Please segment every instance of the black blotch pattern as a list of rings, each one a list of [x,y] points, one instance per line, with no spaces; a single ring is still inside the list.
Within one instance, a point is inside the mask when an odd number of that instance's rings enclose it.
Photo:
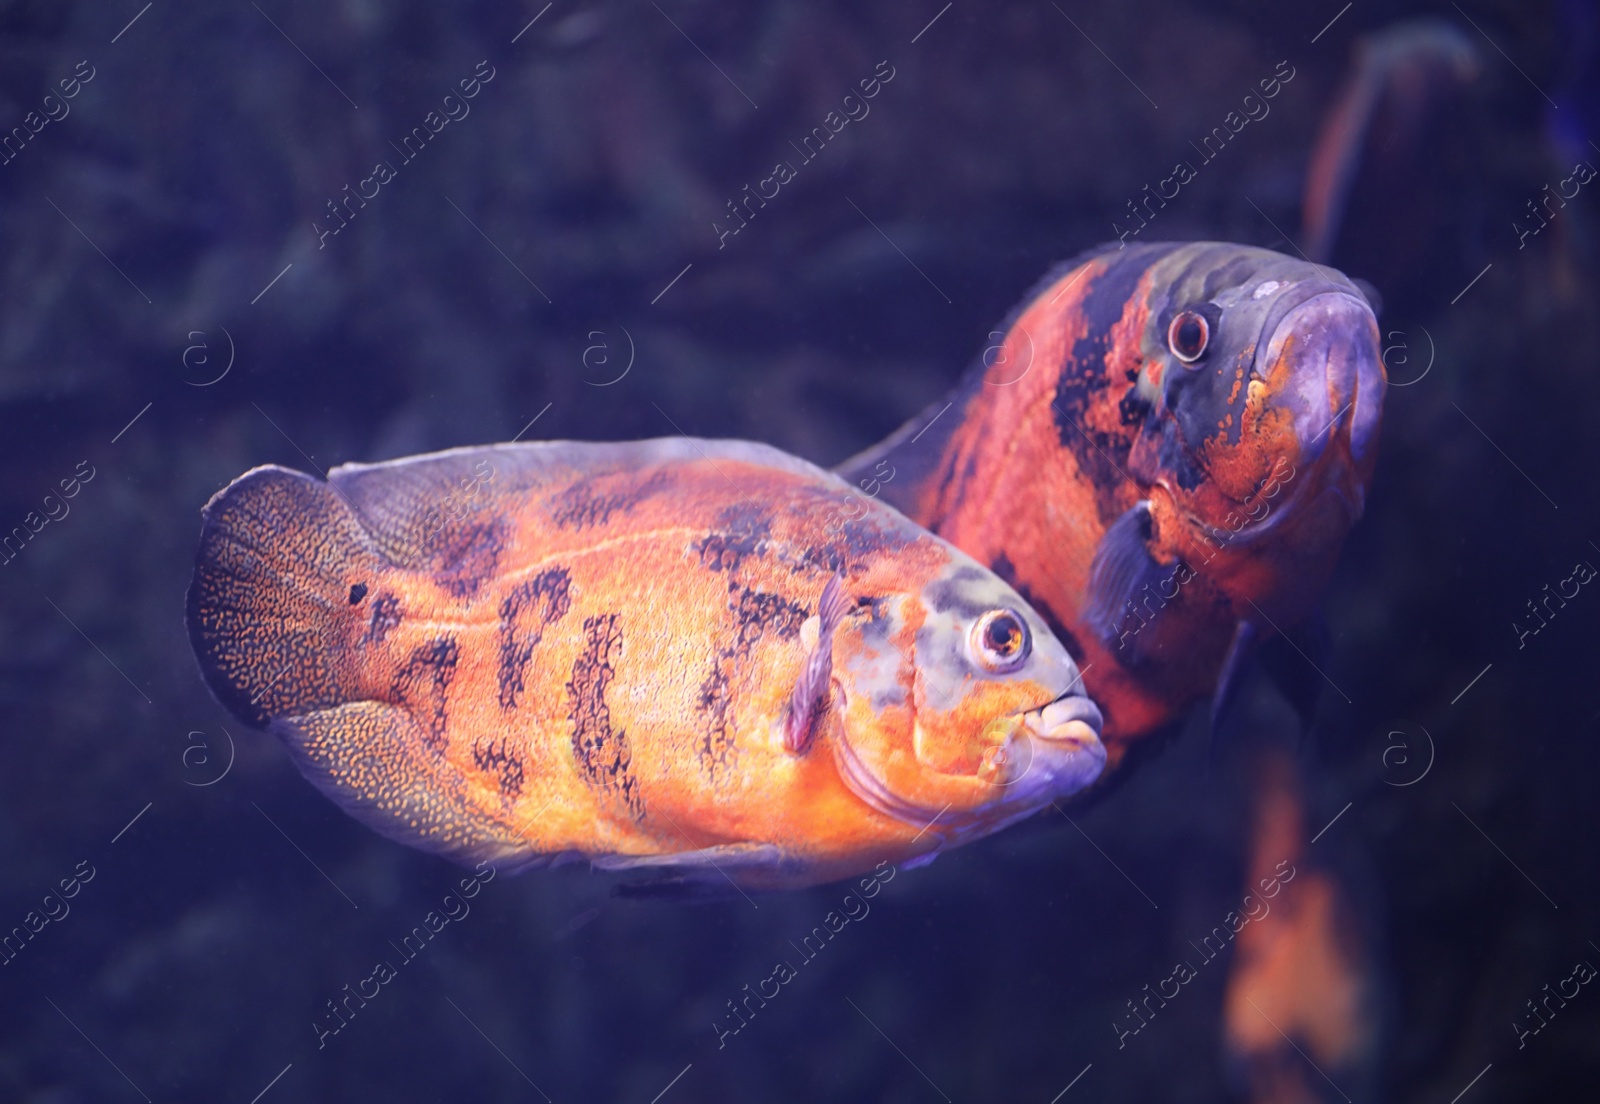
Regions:
[[[960,618],[975,619],[991,608],[984,603],[971,601],[962,591],[962,583],[977,581],[981,583],[988,573],[976,565],[969,564],[956,568],[952,574],[932,581],[924,588],[924,599],[932,609],[939,612],[954,611]]]
[[[380,646],[389,632],[400,624],[402,619],[400,602],[394,595],[382,594],[374,600],[369,618],[368,629],[361,642]]]
[[[1180,309],[1195,309],[1207,318],[1212,333],[1203,371],[1175,370],[1166,375],[1165,416],[1150,418],[1143,431],[1157,438],[1158,464],[1182,490],[1193,490],[1209,477],[1194,451],[1202,441],[1216,433],[1215,424],[1232,410],[1224,399],[1231,389],[1233,367],[1245,367],[1253,379],[1253,344],[1240,352],[1235,366],[1225,364],[1222,350],[1228,345],[1223,314],[1209,301],[1225,289],[1237,287],[1255,278],[1255,260],[1224,249],[1221,264],[1216,249],[1199,251],[1173,279],[1173,288],[1201,287],[1188,302],[1172,302],[1156,323],[1164,329]],[[1242,434],[1243,423],[1237,416],[1225,432],[1228,440],[1236,443]],[[1218,386],[1214,381],[1226,380]]]
[[[1156,451],[1160,467],[1171,474],[1178,487],[1183,490],[1192,490],[1208,477],[1208,473],[1192,454],[1184,439],[1181,427],[1177,419],[1160,419],[1145,430],[1155,435],[1157,440]]]
[[[516,707],[524,686],[527,666],[545,629],[564,615],[570,607],[570,577],[566,568],[556,567],[544,571],[532,579],[519,584],[502,602],[499,613],[499,702],[502,709],[508,711]]]
[[[1122,426],[1142,426],[1153,410],[1152,405],[1138,394],[1136,385],[1129,387],[1123,398],[1117,403]]]
[[[693,546],[700,557],[702,565],[714,571],[736,571],[745,558],[760,555],[770,534],[770,516],[757,506],[747,503],[739,503],[723,510],[718,519],[718,528]]]
[[[456,598],[472,597],[494,573],[504,544],[504,525],[497,520],[490,522],[476,522],[440,533],[441,545],[434,565],[440,584]]]
[[[780,595],[747,588],[739,588],[738,597],[733,606],[738,627],[740,648],[746,651],[767,631],[772,631],[781,639],[792,639],[797,636],[804,621],[810,615],[806,609],[793,603]]]
[[[556,527],[576,529],[605,525],[616,512],[628,512],[639,503],[665,489],[669,481],[665,473],[658,471],[642,482],[622,490],[609,493],[596,493],[588,483],[576,483],[553,498],[551,518]]]
[[[866,561],[878,555],[900,551],[910,543],[909,535],[895,528],[883,525],[878,519],[870,516],[848,521],[841,527],[841,538],[839,542],[844,552],[844,560],[852,562]],[[842,566],[835,565],[833,570],[845,570]]]
[[[780,555],[780,559],[794,574],[820,574],[827,578],[838,572],[851,574],[838,542],[822,545],[808,545],[796,550],[792,549]]]
[[[367,584],[363,583],[359,583],[351,586],[348,600],[351,605],[357,604],[365,598],[369,590]]]
[[[705,717],[705,726],[699,748],[700,759],[712,777],[730,765],[734,742],[729,732],[728,714],[731,703],[731,682],[739,666],[763,635],[769,632],[784,640],[794,640],[811,612],[778,594],[760,591],[730,583],[729,592],[734,596],[729,604],[734,624],[734,642],[714,654],[710,672],[700,686],[697,708]]]
[[[990,564],[991,570],[1007,584],[1015,589],[1017,584],[1017,579],[1015,566],[1006,553],[1002,552],[996,555]]]
[[[497,741],[481,739],[473,743],[473,761],[480,770],[491,772],[498,776],[500,793],[503,797],[514,798],[519,797],[524,787],[525,775],[522,757],[511,750],[508,741],[504,739]]]
[[[728,732],[728,712],[731,701],[729,676],[725,666],[729,658],[728,653],[722,652],[713,657],[711,671],[699,688],[697,708],[704,716],[705,726],[699,749],[699,757],[713,779],[719,770],[728,766],[733,747],[733,741]]]
[[[1253,257],[1245,255],[1229,255],[1222,264],[1215,264],[1214,251],[1208,250],[1197,257],[1178,280],[1186,286],[1190,281],[1186,278],[1196,265],[1206,265],[1205,275],[1198,298],[1203,303],[1207,303],[1224,290],[1238,287],[1255,277],[1257,262]],[[1212,316],[1209,320],[1215,333],[1217,319]]]
[[[1112,330],[1123,318],[1147,269],[1171,247],[1152,249],[1145,247],[1113,260],[1088,289],[1080,307],[1086,323],[1085,334],[1075,342],[1059,369],[1053,411],[1060,443],[1077,457],[1079,469],[1089,475],[1097,489],[1111,487],[1122,479],[1118,469],[1126,469],[1130,438],[1099,431],[1086,424],[1086,412],[1110,386],[1103,364],[1112,346]],[[1103,522],[1117,513],[1110,496],[1096,495]],[[1131,409],[1119,402],[1119,410],[1126,426]]]
[[[569,719],[573,725],[572,746],[576,767],[587,784],[620,803],[636,822],[643,819],[644,808],[637,778],[631,771],[631,750],[624,730],[613,730],[605,693],[615,674],[612,664],[613,652],[620,652],[624,638],[617,622],[619,615],[614,613],[585,618],[583,629],[586,648],[574,660],[571,679],[566,685],[570,701]]]
[[[452,637],[438,637],[414,650],[397,672],[391,688],[394,699],[406,706],[423,729],[426,742],[437,751],[443,748],[447,720],[447,694],[459,661],[459,647]]]
[[[1064,646],[1073,660],[1081,666],[1086,658],[1083,647],[1046,602],[1034,591],[1017,577],[1015,566],[1004,553],[999,553],[989,565],[995,574],[1015,590],[1040,617],[1053,634]]]

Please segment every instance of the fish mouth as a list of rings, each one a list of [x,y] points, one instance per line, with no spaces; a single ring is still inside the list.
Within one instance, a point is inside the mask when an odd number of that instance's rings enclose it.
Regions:
[[[1104,769],[1108,753],[1101,739],[1104,725],[1102,713],[1094,702],[1082,694],[1069,692],[1037,709],[1007,719],[1015,722],[992,753],[986,755],[978,776],[996,786],[1013,787],[1026,784],[1029,790],[1048,790],[1051,795],[1071,793],[1095,781]]]
[[[1021,715],[1030,732],[1045,740],[1076,745],[1088,748],[1100,743],[1104,725],[1102,712],[1092,700],[1080,693],[1068,692],[1042,707]]]
[[[1279,382],[1280,390],[1269,399],[1270,405],[1293,416],[1300,462],[1310,467],[1338,440],[1348,437],[1350,456],[1359,463],[1374,443],[1385,384],[1376,320],[1368,303],[1353,289],[1329,281],[1307,280],[1284,293],[1268,314],[1262,328],[1264,355],[1258,356],[1256,378]],[[1287,354],[1291,361],[1282,372],[1279,364]]]
[[[1075,793],[1097,780],[1106,765],[1107,751],[1101,740],[1104,719],[1098,707],[1084,695],[1070,691],[1037,708],[996,718],[986,726],[981,736],[986,748],[975,774],[951,777],[968,786],[977,783],[978,805],[956,810],[949,802],[938,808],[897,795],[860,756],[847,737],[833,742],[836,767],[849,789],[875,810],[931,834],[935,850],[975,835],[986,835],[1032,814],[1054,799]]]
[[[1340,497],[1352,523],[1363,513],[1364,482],[1358,477],[1314,478],[1310,474],[1321,467],[1347,467],[1352,476],[1363,469],[1375,445],[1386,379],[1380,355],[1377,322],[1369,304],[1353,287],[1315,278],[1298,283],[1279,295],[1264,321],[1252,378],[1274,388],[1265,407],[1288,415],[1293,430],[1280,439],[1280,455],[1258,492],[1274,489],[1264,497],[1271,500],[1286,486],[1289,493],[1266,507],[1264,515],[1233,532],[1233,540],[1257,539],[1294,512],[1291,505],[1330,489]]]

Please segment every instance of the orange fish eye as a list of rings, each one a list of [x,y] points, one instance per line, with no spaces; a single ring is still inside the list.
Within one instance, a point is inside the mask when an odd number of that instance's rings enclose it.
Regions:
[[[1182,363],[1191,364],[1203,354],[1209,341],[1209,325],[1204,315],[1192,310],[1186,310],[1175,316],[1169,326],[1167,338],[1170,351]]]
[[[1028,656],[1031,646],[1031,638],[1026,623],[1018,613],[1008,609],[986,611],[974,624],[971,635],[972,649],[981,665],[991,672],[1003,673],[1015,670]]]

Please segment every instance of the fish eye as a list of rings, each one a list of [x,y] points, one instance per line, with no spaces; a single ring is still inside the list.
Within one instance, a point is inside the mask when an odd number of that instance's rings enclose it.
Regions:
[[[1204,352],[1209,340],[1209,325],[1203,314],[1192,310],[1185,310],[1174,317],[1169,326],[1167,337],[1170,351],[1180,361],[1186,364],[1194,363]]]
[[[971,631],[971,650],[984,668],[995,673],[1005,673],[1018,669],[1031,651],[1031,637],[1026,623],[1018,613],[1007,608],[987,611],[975,622]]]

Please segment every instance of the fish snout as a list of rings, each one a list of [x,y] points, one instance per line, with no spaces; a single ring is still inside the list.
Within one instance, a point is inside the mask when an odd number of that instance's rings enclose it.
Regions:
[[[1068,694],[1025,716],[1030,731],[1036,736],[1053,744],[1077,746],[1086,750],[1099,745],[1104,723],[1102,713],[1094,702],[1082,694]]]
[[[1313,293],[1288,304],[1271,327],[1264,364],[1266,377],[1279,381],[1271,404],[1292,416],[1302,467],[1316,462],[1341,435],[1341,427],[1348,427],[1349,456],[1359,468],[1374,447],[1386,381],[1380,353],[1377,322],[1370,306],[1356,291],[1326,284]]]
[[[1023,784],[1048,798],[1073,793],[1097,779],[1105,766],[1107,753],[1101,738],[1103,719],[1099,708],[1082,694],[1068,694],[1034,711],[1002,719],[990,726],[988,745],[982,756],[978,777],[994,785],[1011,787]]]

